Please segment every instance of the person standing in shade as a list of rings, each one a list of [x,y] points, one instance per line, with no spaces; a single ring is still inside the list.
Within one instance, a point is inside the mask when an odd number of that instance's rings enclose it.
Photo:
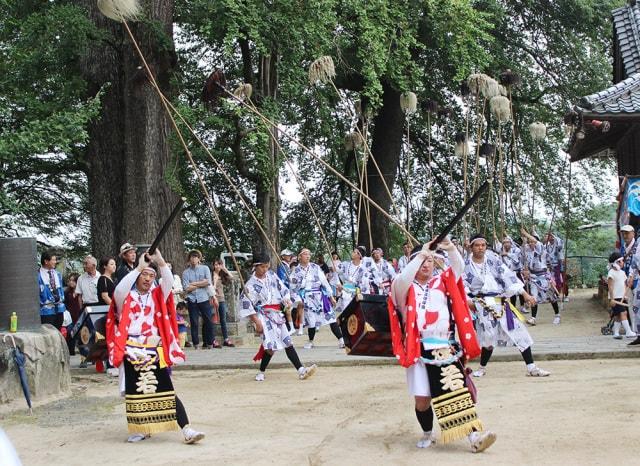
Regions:
[[[224,267],[224,262],[220,259],[215,259],[213,267],[213,277],[215,293],[215,301],[217,304],[217,309],[221,331],[223,337],[223,341],[222,345],[228,347],[234,347],[235,345],[229,340],[226,318],[227,309],[224,290],[226,286],[230,286],[232,282],[232,278],[228,271]]]
[[[112,277],[115,273],[116,269],[116,263],[114,257],[105,257],[100,260],[99,269],[101,275],[98,280],[97,288],[98,292],[98,303],[104,305],[110,305],[113,298],[113,293],[115,289],[115,285]]]
[[[57,259],[55,252],[51,250],[47,250],[41,254],[41,267],[38,274],[38,280],[40,300],[40,315],[42,324],[49,324],[60,330],[62,326],[64,313],[66,309],[64,302],[65,296],[61,274],[55,270]]]
[[[198,330],[200,317],[203,320],[202,331],[203,342],[202,349],[220,348],[220,344],[213,339],[212,316],[212,307],[210,303],[207,287],[212,285],[210,268],[205,265],[201,264],[202,255],[199,250],[191,250],[188,255],[189,266],[184,270],[182,275],[183,289],[187,294],[186,298],[189,314],[193,347],[197,349],[199,342]]]
[[[628,319],[628,307],[626,297],[626,285],[627,277],[623,269],[624,262],[624,258],[619,252],[613,252],[609,258],[609,264],[610,268],[607,275],[608,293],[612,315],[614,319],[613,330],[613,339],[622,339],[620,332],[621,326],[625,331],[626,338],[633,338],[637,337],[636,333],[632,331]]]
[[[115,278],[114,282],[117,284],[122,278],[135,268],[136,254],[136,248],[131,244],[127,242],[123,244],[120,248],[119,256],[121,260],[121,263],[118,267],[115,274]]]
[[[97,285],[100,274],[97,270],[97,261],[94,256],[89,255],[85,257],[83,264],[84,272],[78,279],[76,290],[76,294],[80,296],[83,307],[88,305],[97,304],[99,301],[98,296]]]

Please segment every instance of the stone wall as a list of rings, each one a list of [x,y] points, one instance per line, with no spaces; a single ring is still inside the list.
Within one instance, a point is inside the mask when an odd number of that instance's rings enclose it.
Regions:
[[[236,344],[245,344],[257,341],[254,332],[253,327],[247,319],[240,319],[240,315],[239,302],[238,298],[241,287],[241,283],[239,279],[234,277],[231,285],[225,288],[225,300],[227,304],[227,325],[230,337]]]
[[[0,404],[24,398],[16,365],[13,355],[13,346],[10,338],[5,335],[12,335],[17,346],[24,352],[26,361],[25,368],[32,401],[52,395],[70,396],[70,388],[69,355],[67,346],[62,334],[50,325],[43,325],[40,329],[28,332],[19,332],[12,334],[0,333]]]

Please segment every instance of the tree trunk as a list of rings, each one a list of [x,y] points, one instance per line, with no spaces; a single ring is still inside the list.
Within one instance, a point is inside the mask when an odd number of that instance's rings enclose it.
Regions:
[[[277,129],[274,125],[268,128],[273,136],[269,136],[268,156],[273,175],[271,179],[267,179],[265,174],[259,172],[256,187],[256,206],[261,214],[262,226],[274,247],[279,251],[279,213],[280,205],[278,175],[278,160]],[[275,52],[268,56],[261,56],[259,78],[260,93],[263,99],[276,99],[278,82],[277,69],[277,56]],[[260,231],[256,227],[253,238],[253,253],[260,252],[268,254],[271,258],[272,267],[278,264],[278,252],[272,250],[269,244]]]
[[[383,105],[374,119],[374,127],[371,151],[384,177],[384,182],[371,159],[367,164],[367,179],[366,184],[369,197],[386,211],[391,213],[392,202],[383,183],[385,182],[392,194],[398,164],[401,153],[404,121],[404,117],[400,104],[400,93],[384,82],[383,87]],[[364,211],[365,201],[360,215],[358,241],[370,248],[370,237],[372,241],[372,246],[388,250],[390,221],[373,206],[369,206],[369,219]]]
[[[94,0],[85,0],[78,2],[86,7],[92,20],[112,36],[107,40],[90,44],[82,66],[90,95],[94,95],[102,86],[106,86],[100,117],[89,126],[90,137],[86,152],[91,210],[91,239],[92,251],[96,256],[117,255],[119,246],[125,242],[150,244],[179,198],[170,188],[165,178],[171,161],[168,136],[172,128],[161,102],[148,79],[133,45],[121,24],[106,18],[98,11]],[[157,0],[143,2],[145,14],[162,26],[164,37],[157,31],[138,23],[130,22],[130,26],[160,87],[167,96],[170,91],[170,76],[175,65],[175,53],[173,47],[173,0]],[[167,260],[175,263],[177,270],[181,270],[184,262],[181,224],[176,220],[159,247]]]

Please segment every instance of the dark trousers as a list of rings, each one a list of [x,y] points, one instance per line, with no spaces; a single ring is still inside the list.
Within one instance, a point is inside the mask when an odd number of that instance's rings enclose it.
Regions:
[[[64,314],[62,313],[56,313],[58,314],[50,315],[41,315],[41,324],[49,324],[53,326],[57,329],[60,330],[62,326]]]
[[[198,332],[199,324],[199,318],[202,317],[203,321],[202,333],[203,341],[203,346],[211,346],[213,342],[213,331],[211,319],[212,317],[212,307],[208,300],[198,303],[188,301],[188,307],[191,329],[192,342],[194,346],[198,346],[199,342]]]

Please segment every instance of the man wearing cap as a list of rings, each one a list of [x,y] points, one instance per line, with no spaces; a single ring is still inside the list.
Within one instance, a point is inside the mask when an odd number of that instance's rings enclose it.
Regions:
[[[203,320],[202,331],[203,340],[202,345],[202,349],[220,348],[220,344],[214,340],[212,321],[212,307],[206,287],[212,285],[210,268],[205,265],[201,264],[202,255],[200,251],[193,249],[188,254],[188,258],[189,266],[184,270],[182,275],[183,289],[187,293],[186,297],[189,313],[193,348],[197,349],[199,342],[198,330],[200,326],[199,323],[200,317]]]
[[[116,278],[115,282],[116,284],[125,276],[131,271],[135,268],[136,254],[136,249],[131,243],[125,242],[120,248],[119,256],[121,259],[121,263],[116,271]]]
[[[436,442],[433,430],[434,416],[438,420],[443,444],[468,436],[474,453],[483,451],[495,442],[496,434],[484,430],[476,412],[474,399],[464,376],[464,363],[469,359],[477,357],[480,352],[461,280],[464,265],[462,257],[448,239],[439,244],[448,254],[450,265],[442,273],[434,275],[434,254],[430,249],[431,243],[416,246],[406,267],[396,277],[392,284],[389,300],[389,316],[393,351],[399,362],[406,370],[406,378],[410,394],[415,397],[415,414],[424,434],[415,446],[419,448],[429,448]]]
[[[115,288],[106,323],[106,338],[110,364],[119,369],[121,395],[125,396],[127,421],[129,433],[128,442],[140,442],[152,434],[181,428],[185,443],[192,444],[202,439],[205,435],[191,428],[184,406],[176,395],[171,381],[169,368],[174,364],[184,362],[185,356],[179,345],[176,312],[172,295],[173,275],[158,249],[152,255],[141,254],[137,267],[123,278]],[[157,267],[160,271],[161,284],[156,287]]]
[[[281,251],[280,256],[282,263],[278,265],[277,271],[277,275],[280,280],[284,283],[287,288],[289,288],[289,282],[290,266],[293,258],[295,254],[289,249],[285,249]]]
[[[481,377],[485,375],[487,366],[495,345],[515,345],[521,353],[527,367],[527,371],[530,376],[547,376],[551,373],[536,366],[533,359],[531,348],[533,342],[524,324],[524,319],[517,309],[508,301],[511,296],[521,294],[530,305],[535,304],[535,299],[524,290],[524,284],[517,278],[516,274],[507,267],[496,254],[487,250],[487,241],[483,235],[477,234],[470,239],[471,254],[467,257],[463,276],[466,293],[469,297],[469,305],[476,317],[476,328],[479,342],[482,349],[479,369],[473,372],[474,377]]]
[[[384,295],[388,295],[392,281],[395,277],[395,272],[391,266],[383,257],[383,250],[379,248],[372,249],[371,260],[368,264],[368,269],[367,271],[370,278],[371,291],[373,294]]]
[[[259,373],[255,377],[255,381],[264,381],[267,367],[275,351],[284,349],[287,356],[296,369],[301,380],[308,378],[315,372],[317,366],[304,367],[301,362],[295,349],[285,319],[284,309],[291,308],[292,304],[290,291],[279,277],[270,270],[270,260],[268,255],[260,253],[255,255],[253,259],[253,273],[247,281],[240,296],[241,306],[240,316],[248,318],[254,323],[257,333],[261,335],[262,343],[253,361],[260,361]],[[300,296],[294,295],[296,302],[300,301]]]

